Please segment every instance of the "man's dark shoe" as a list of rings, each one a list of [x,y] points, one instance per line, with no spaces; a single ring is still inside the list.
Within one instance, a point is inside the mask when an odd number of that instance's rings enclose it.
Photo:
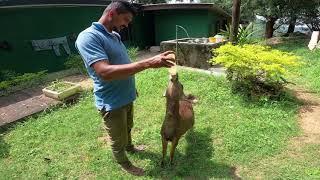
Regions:
[[[144,170],[141,168],[137,167],[133,165],[132,164],[130,161],[126,161],[128,162],[120,163],[122,170],[123,170],[133,175],[138,176],[143,176],[144,174]]]
[[[144,145],[139,145],[135,146],[130,146],[126,148],[126,151],[129,153],[136,153],[143,152],[146,148],[146,146]]]

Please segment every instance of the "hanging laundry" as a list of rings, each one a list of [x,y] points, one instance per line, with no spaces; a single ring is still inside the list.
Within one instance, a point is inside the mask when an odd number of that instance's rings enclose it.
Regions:
[[[35,51],[50,50],[52,50],[53,49],[55,54],[58,56],[62,56],[61,55],[60,51],[59,46],[62,45],[67,54],[70,55],[71,53],[66,36],[62,37],[49,39],[33,40],[31,42],[33,47]]]

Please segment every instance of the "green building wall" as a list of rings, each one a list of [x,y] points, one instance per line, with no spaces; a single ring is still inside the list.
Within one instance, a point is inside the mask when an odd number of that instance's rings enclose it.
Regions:
[[[93,21],[97,21],[101,15],[105,7],[103,6],[86,6],[88,7],[78,6],[67,7],[59,6],[51,6],[49,7],[8,8],[0,8],[0,42],[7,41],[12,47],[11,51],[0,49],[0,70],[11,70],[22,73],[31,72],[37,72],[43,70],[48,70],[48,72],[54,72],[64,69],[64,63],[68,56],[60,44],[61,56],[56,56],[53,50],[34,51],[30,40],[47,39],[67,36],[69,46],[72,53],[77,53],[74,46],[74,42],[78,33],[90,26]],[[217,29],[216,24],[218,16],[214,13],[206,10],[163,10],[159,11],[147,11],[142,13],[135,17],[132,23],[131,29],[128,33],[130,34],[130,39],[124,43],[128,46],[133,45],[142,48],[155,45],[159,45],[161,41],[175,39],[175,25],[181,25],[186,29],[191,37],[207,37],[215,34]],[[187,35],[179,28],[178,38],[183,38]]]
[[[46,70],[52,72],[64,69],[63,63],[65,62],[67,55],[61,45],[60,48],[61,56],[56,56],[53,50],[34,51],[30,40],[46,39],[67,36],[69,46],[72,52],[76,53],[74,46],[74,41],[77,34],[87,27],[90,26],[92,21],[96,21],[101,15],[104,9],[103,7],[37,7],[32,8],[18,8],[0,9],[0,20],[1,24],[0,33],[0,42],[6,40],[12,47],[12,51],[6,51],[0,48],[0,70],[11,70],[22,73],[29,72],[36,72],[42,70]]]
[[[137,46],[142,49],[143,49],[148,46],[152,46],[155,45],[155,33],[154,18],[154,14],[149,12],[145,12],[147,13],[142,13],[137,16],[133,19],[132,25],[131,34],[132,39],[128,42],[127,41],[128,46],[132,45],[133,46]]]
[[[163,10],[155,13],[155,24],[156,44],[159,45],[161,41],[167,40],[171,40],[176,38],[176,25],[182,26],[186,29],[188,33],[191,38],[197,38],[206,37],[214,35],[216,27],[216,15],[206,10]],[[183,30],[179,27],[178,34],[178,38],[186,38],[187,36]]]

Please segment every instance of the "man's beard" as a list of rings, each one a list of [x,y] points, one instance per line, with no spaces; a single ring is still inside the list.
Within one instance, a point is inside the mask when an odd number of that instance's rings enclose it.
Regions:
[[[115,27],[114,26],[113,31],[118,32],[116,33],[120,33],[120,32],[125,30],[127,27],[123,26],[122,27],[121,25],[119,29]]]
[[[115,27],[114,26],[113,31],[114,31],[118,33],[121,32]]]

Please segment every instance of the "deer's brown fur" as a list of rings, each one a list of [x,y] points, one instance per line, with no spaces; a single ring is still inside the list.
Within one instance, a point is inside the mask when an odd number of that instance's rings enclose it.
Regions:
[[[183,89],[183,85],[179,82],[177,74],[170,76],[170,80],[166,92],[166,113],[165,118],[162,125],[161,132],[162,140],[163,154],[162,161],[162,165],[164,165],[164,161],[166,154],[167,149],[168,141],[172,141],[172,145],[170,153],[170,163],[173,164],[173,159],[175,150],[180,138],[191,128],[193,127],[194,123],[194,113],[191,99],[189,98],[193,96],[185,96]]]

